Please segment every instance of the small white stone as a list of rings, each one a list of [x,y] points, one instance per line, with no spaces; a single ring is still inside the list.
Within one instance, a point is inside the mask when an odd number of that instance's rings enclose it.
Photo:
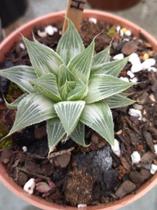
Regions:
[[[19,45],[19,47],[23,50],[25,50],[25,45],[21,42]]]
[[[157,165],[153,164],[151,166],[150,172],[153,176],[157,171]]]
[[[120,77],[120,79],[124,81],[129,82],[129,79],[126,77]]]
[[[157,68],[155,67],[152,67],[148,68],[148,71],[157,72]]]
[[[87,204],[79,204],[77,205],[78,209],[85,208],[87,207]]]
[[[132,53],[129,57],[129,61],[132,65],[136,63],[137,64],[141,64],[140,58],[139,57],[137,53]]]
[[[135,75],[132,71],[128,71],[127,74],[130,78],[134,78],[135,76]]]
[[[49,36],[53,36],[56,31],[57,33],[58,29],[57,28],[50,25],[49,25],[45,27],[45,31]]]
[[[39,37],[44,38],[47,36],[47,33],[44,31],[37,30],[37,33]]]
[[[90,17],[89,20],[89,22],[96,24],[97,24],[97,19],[93,17]]]
[[[142,69],[148,69],[155,65],[156,64],[156,60],[152,58],[148,58],[150,59],[146,59],[142,64]]]
[[[139,78],[135,77],[129,80],[131,81],[129,82],[136,83],[138,82],[138,79]]]
[[[26,146],[23,146],[22,148],[23,152],[27,152],[28,150]]]
[[[136,63],[132,65],[131,70],[133,73],[136,73],[141,71],[142,69],[142,64],[138,63],[137,65]]]
[[[132,34],[133,33],[129,30],[126,30],[124,33],[125,35],[130,37]]]
[[[150,94],[149,97],[152,102],[156,102],[155,96],[152,94]]]
[[[119,25],[117,26],[116,27],[116,31],[119,33],[121,29],[121,26]]]
[[[123,37],[124,36],[124,32],[121,28],[120,32],[120,36]]]
[[[133,117],[136,117],[140,120],[142,120],[142,115],[141,111],[133,108],[130,108],[128,114]]]
[[[143,108],[143,106],[139,104],[134,104],[133,107],[138,110],[142,110]]]
[[[137,164],[141,161],[141,157],[139,152],[138,151],[134,151],[131,155],[132,164]]]
[[[124,38],[123,41],[129,42],[130,41],[129,38]]]
[[[155,154],[157,155],[157,144],[155,144],[154,147]]]
[[[131,71],[134,73],[141,71],[143,68],[139,57],[137,53],[132,53],[129,57],[129,62],[132,64]]]
[[[111,145],[111,150],[112,148],[113,153],[119,157],[120,157],[121,154],[119,141],[115,139],[114,142],[114,143],[115,144]]]
[[[116,55],[112,58],[115,60],[122,60],[124,58],[124,54],[122,53]]]
[[[32,178],[28,180],[25,184],[23,188],[24,191],[31,195],[34,193],[35,185],[35,180],[36,179]]]
[[[118,135],[119,135],[123,133],[123,132],[124,131],[120,130],[115,133]]]

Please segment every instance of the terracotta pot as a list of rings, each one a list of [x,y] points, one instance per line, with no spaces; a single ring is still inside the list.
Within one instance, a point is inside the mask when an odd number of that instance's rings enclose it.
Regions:
[[[126,9],[138,3],[141,0],[88,0],[89,4],[94,8],[104,10],[112,10],[116,11],[117,10],[121,10]]]
[[[16,42],[21,39],[21,34],[28,36],[31,32],[33,27],[39,25],[54,23],[58,21],[63,19],[64,15],[64,12],[59,12],[55,13],[42,17],[38,18],[26,24],[14,32],[8,37],[0,44],[0,62],[5,58],[5,54],[9,51]],[[12,179],[7,173],[4,167],[0,164],[0,179],[9,189],[15,193],[20,197],[31,204],[41,209],[46,210],[64,210],[62,209],[71,210],[75,210],[78,208],[67,207],[69,206],[63,206],[52,203],[50,203],[35,196],[31,196],[24,192]],[[150,35],[142,29],[136,25],[122,18],[113,15],[108,13],[102,12],[97,11],[87,10],[84,15],[86,17],[94,17],[102,21],[102,20],[109,23],[118,24],[122,25],[133,31],[134,34],[138,36],[142,34],[152,45],[154,48],[154,50],[157,50],[157,41]],[[106,205],[107,204],[103,204],[91,207],[85,208],[88,210],[115,210],[125,206],[131,203],[140,198],[152,188],[157,184],[157,173],[139,189],[136,193],[129,195],[124,198]]]

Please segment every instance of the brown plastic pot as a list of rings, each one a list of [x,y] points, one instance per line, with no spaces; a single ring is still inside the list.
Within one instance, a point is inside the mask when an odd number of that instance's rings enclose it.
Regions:
[[[13,45],[21,39],[21,33],[25,36],[30,35],[33,27],[36,26],[55,23],[58,21],[62,20],[64,16],[64,12],[53,13],[36,19],[24,25],[18,29],[6,38],[0,45],[0,61],[3,61],[7,52],[9,52]],[[24,192],[13,180],[8,174],[2,164],[0,164],[0,179],[4,184],[6,186],[12,191],[19,197],[20,197],[31,204],[41,209],[46,210],[76,210],[77,208],[67,206],[63,206],[48,202],[38,197],[31,195],[31,196]],[[131,30],[137,36],[141,35],[147,39],[153,47],[157,51],[157,42],[154,38],[141,28],[134,24],[122,18],[112,15],[113,14],[98,11],[86,10],[84,14],[85,17],[94,17],[102,21],[110,23],[124,26]],[[133,194],[131,194],[117,201],[113,202],[109,204],[103,204],[95,206],[90,206],[85,209],[90,210],[115,210],[123,207],[135,201],[140,198],[157,184],[157,173],[149,180],[138,190]]]
[[[104,10],[111,10],[113,11],[126,9],[133,6],[138,3],[139,3],[140,0],[88,0],[89,4],[94,8]]]

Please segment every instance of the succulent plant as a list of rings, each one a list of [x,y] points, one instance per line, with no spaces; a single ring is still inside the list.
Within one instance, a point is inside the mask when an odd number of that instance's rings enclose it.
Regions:
[[[117,61],[111,61],[110,52],[110,46],[95,55],[95,39],[86,49],[80,35],[71,21],[69,19],[68,28],[59,41],[56,51],[40,43],[36,40],[33,41],[23,38],[32,66],[28,66],[22,65],[0,70],[0,76],[4,77],[11,81],[20,87],[25,93],[16,100],[9,104],[6,100],[6,105],[10,108],[17,109],[15,120],[8,136],[31,125],[46,121],[49,150],[51,153],[60,141],[71,139],[78,144],[82,146],[86,146],[85,135],[85,126],[88,126],[101,136],[110,144],[114,144],[114,124],[111,109],[130,105],[134,101],[119,93],[121,93],[133,85],[132,83],[117,78],[129,59],[125,58]]]

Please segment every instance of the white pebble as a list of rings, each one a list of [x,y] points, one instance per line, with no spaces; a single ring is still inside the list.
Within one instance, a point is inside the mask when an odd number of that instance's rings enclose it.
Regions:
[[[130,41],[129,38],[124,38],[123,41],[129,42]]]
[[[153,164],[151,166],[150,172],[153,176],[157,171],[157,165]]]
[[[126,77],[120,77],[120,79],[124,81],[129,82],[129,79]]]
[[[121,26],[119,25],[117,26],[116,27],[116,31],[119,33],[121,29]]]
[[[142,115],[141,111],[133,108],[130,108],[128,114],[133,117],[136,117],[140,120],[142,120]]]
[[[136,63],[137,64],[141,63],[140,59],[137,53],[132,53],[129,57],[129,61],[132,65]]]
[[[27,152],[28,150],[26,146],[23,146],[22,148],[23,152]]]
[[[131,71],[134,73],[136,73],[142,70],[142,64],[140,63],[134,63],[133,65],[132,63]]]
[[[96,24],[97,24],[97,19],[93,17],[91,17],[90,19],[89,17],[89,22]]]
[[[115,139],[114,142],[114,143],[115,144],[111,145],[111,150],[112,148],[113,153],[119,157],[120,157],[121,154],[119,141]]]
[[[157,144],[155,144],[154,147],[155,154],[157,155]]]
[[[122,29],[120,31],[120,36],[123,37],[124,35],[124,33]]]
[[[129,80],[131,81],[129,82],[136,83],[138,82],[138,79],[139,78],[135,77]]]
[[[150,73],[151,70],[153,72],[157,72],[157,68],[153,67],[151,67],[147,69]]]
[[[152,58],[148,59],[146,59],[142,64],[142,69],[148,69],[155,65],[156,64],[156,60]]]
[[[37,33],[39,37],[44,38],[47,36],[47,33],[44,31],[37,30]]]
[[[25,45],[21,42],[19,45],[19,47],[23,50],[25,50]]]
[[[45,31],[49,36],[53,36],[56,31],[57,33],[58,29],[57,28],[50,25],[49,25],[45,27]]]
[[[132,34],[132,32],[130,30],[126,30],[124,34],[127,36],[131,36]]]
[[[82,208],[86,208],[87,206],[87,204],[79,204],[77,205],[78,209]]]
[[[134,104],[133,107],[138,110],[142,110],[143,108],[143,106],[139,104]]]
[[[34,193],[35,185],[35,180],[36,179],[32,178],[28,180],[25,184],[23,188],[24,191],[31,195]]]
[[[150,94],[149,97],[152,102],[156,102],[155,96],[152,94]]]
[[[134,73],[141,71],[143,67],[142,66],[140,59],[137,53],[132,53],[129,57],[129,62],[132,64],[131,71]]]
[[[131,155],[132,164],[137,164],[141,161],[141,157],[139,152],[138,151],[134,151]]]
[[[134,78],[135,76],[135,75],[132,71],[128,71],[127,74],[130,78]]]
[[[122,60],[124,58],[124,54],[122,53],[116,55],[112,58],[115,60]]]

